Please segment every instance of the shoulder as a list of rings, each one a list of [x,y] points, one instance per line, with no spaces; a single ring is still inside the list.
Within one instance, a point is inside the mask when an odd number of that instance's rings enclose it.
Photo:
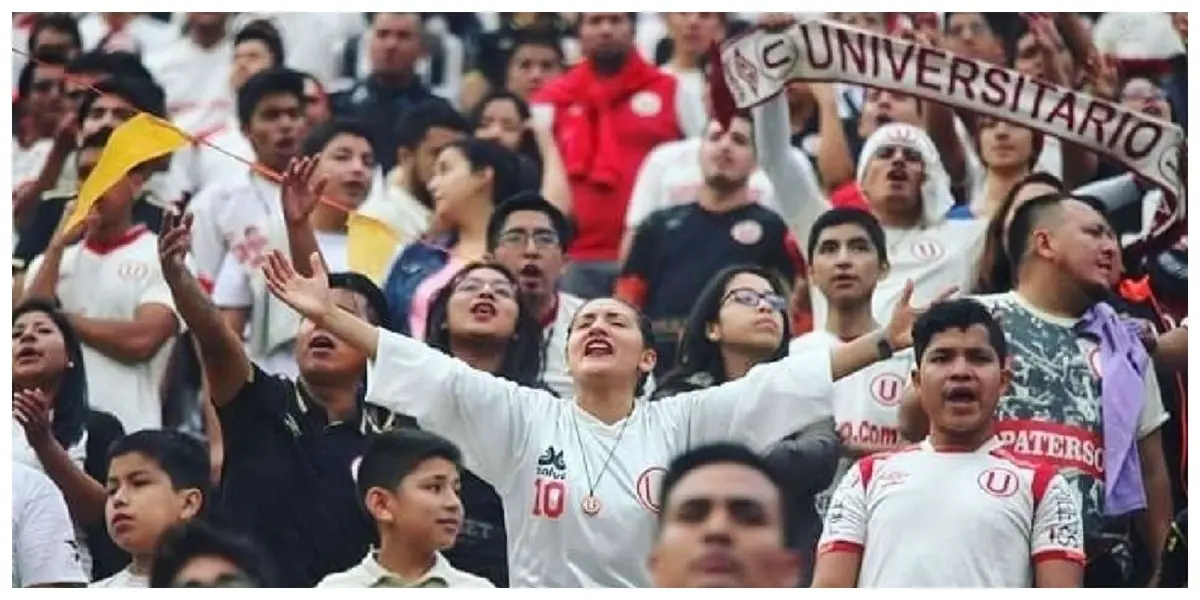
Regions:
[[[837,338],[825,331],[821,330],[814,330],[793,339],[789,344],[789,353],[798,353],[817,350],[829,350],[836,346],[838,342]]]
[[[698,153],[700,146],[700,139],[695,137],[691,137],[682,140],[678,140],[661,143],[654,148],[647,157],[646,161],[653,161],[656,163],[668,163],[674,161],[682,161],[690,159],[695,159],[695,154]]]
[[[467,588],[493,588],[496,586],[488,580],[482,577],[463,571],[455,569],[453,579],[450,587]]]
[[[329,574],[316,584],[315,588],[342,588],[369,587],[362,583],[363,577],[361,565],[357,565],[345,571]]]

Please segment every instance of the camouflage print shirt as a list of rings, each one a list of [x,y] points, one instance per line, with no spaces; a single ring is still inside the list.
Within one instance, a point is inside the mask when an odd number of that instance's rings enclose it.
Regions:
[[[1068,480],[1076,486],[1083,499],[1084,528],[1086,537],[1099,537],[1107,524],[1104,518],[1104,445],[1101,412],[1101,389],[1100,358],[1097,343],[1076,327],[1078,320],[1051,316],[1033,307],[1015,292],[975,298],[992,309],[1006,333],[1014,378],[997,406],[997,434],[1016,457],[1034,461],[1046,461],[1058,466]],[[1139,439],[1151,434],[1167,420],[1155,372],[1151,369],[1145,381],[1145,395],[1139,418],[1137,435]]]

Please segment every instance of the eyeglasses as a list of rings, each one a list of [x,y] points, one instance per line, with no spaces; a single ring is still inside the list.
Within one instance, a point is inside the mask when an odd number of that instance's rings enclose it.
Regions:
[[[773,292],[764,292],[747,288],[737,288],[728,292],[722,301],[722,304],[731,300],[738,304],[752,308],[757,308],[763,301],[772,309],[781,313],[785,313],[788,305],[786,298]]]
[[[490,288],[492,293],[496,296],[511,299],[515,299],[517,295],[515,286],[509,281],[500,279],[488,281],[478,277],[467,276],[454,288],[456,292],[471,294],[477,294],[482,292],[486,288]]]
[[[523,229],[511,229],[501,233],[498,240],[499,244],[504,246],[524,248],[528,246],[529,241],[532,237],[535,248],[542,250],[560,246],[560,239],[555,231],[547,229],[538,229],[531,232]]]
[[[898,151],[903,159],[910,162],[922,162],[922,157],[919,151],[912,148],[900,146],[882,146],[874,153],[874,157],[886,160],[892,160],[895,156]]]

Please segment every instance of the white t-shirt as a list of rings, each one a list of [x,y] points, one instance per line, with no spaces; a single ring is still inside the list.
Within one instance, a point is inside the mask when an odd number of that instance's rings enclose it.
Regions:
[[[61,261],[57,294],[64,311],[92,318],[132,322],[138,309],[145,305],[157,304],[175,311],[172,295],[161,273],[157,247],[157,236],[142,225],[128,233],[120,245],[102,249],[95,248],[83,241],[65,250]],[[89,392],[89,402],[98,409],[114,415],[128,433],[162,426],[162,412],[159,388],[173,344],[168,340],[149,361],[132,365],[112,358],[83,343],[82,348]],[[26,290],[34,280],[45,256],[40,255],[31,263],[26,279]],[[184,325],[177,319],[180,329]]]
[[[584,300],[565,292],[559,292],[554,322],[543,328],[542,383],[560,397],[565,398],[574,395],[573,382],[567,370],[566,357],[567,335],[573,315],[583,306]]]
[[[97,588],[149,588],[149,576],[133,574],[128,567],[106,579],[94,582],[88,587]]]
[[[231,37],[221,41],[211,48],[205,50],[187,37],[181,37],[151,53],[141,55],[144,63],[166,95],[167,111],[173,123],[188,132],[197,133],[217,127],[225,123],[231,113],[236,113],[234,98],[230,86],[233,52]]]
[[[46,475],[18,461],[12,461],[12,537],[13,567],[12,582],[14,588],[67,583],[86,584],[89,579],[84,570],[66,502],[59,490]]]
[[[280,204],[280,186],[253,173],[247,173],[243,176],[219,181],[207,187],[189,203],[188,212],[194,215],[192,230],[192,254],[199,280],[211,285],[215,282],[226,254],[231,253],[239,263],[249,261],[260,265],[268,246],[267,234],[268,219],[277,216],[282,220],[282,208]]]
[[[207,187],[222,181],[240,177],[244,178],[249,169],[247,165],[205,144],[191,143],[176,151],[172,158],[172,167],[179,171],[186,190],[196,194]],[[252,162],[256,160],[256,155],[248,138],[242,133],[236,115],[231,114],[223,125],[211,130],[195,133],[198,137],[217,147],[246,161]]]
[[[407,337],[379,329],[379,341],[366,401],[415,418],[423,429],[445,436],[462,448],[465,466],[493,486],[503,501],[509,548],[510,583],[514,587],[646,587],[651,584],[645,560],[652,545],[660,503],[659,486],[669,460],[695,445],[721,441],[744,442],[757,451],[807,425],[830,417],[831,355],[827,352],[805,353],[753,368],[746,376],[728,384],[652,402],[638,401],[628,419],[609,425],[584,412],[575,401],[563,401],[542,390],[527,389],[475,369]],[[602,506],[599,513],[588,517],[581,505],[591,490]]]
[[[817,553],[856,552],[862,555],[857,587],[909,588],[920,587],[1031,587],[1034,582],[1034,564],[1044,560],[1067,560],[1084,563],[1081,501],[1075,490],[1052,467],[1015,460],[994,437],[975,452],[937,452],[927,440],[899,452],[875,454],[859,461],[840,482],[829,507]]]
[[[698,193],[704,183],[700,165],[701,138],[693,137],[682,140],[664,143],[655,148],[642,163],[632,193],[626,216],[626,228],[630,231],[634,230],[653,212],[678,205],[696,202]],[[749,179],[748,186],[751,199],[779,213],[780,206],[770,181],[763,169],[756,169]],[[813,201],[824,197],[810,162],[799,150],[793,150],[792,154],[803,177],[803,187],[795,190],[795,194],[805,196],[805,201]]]

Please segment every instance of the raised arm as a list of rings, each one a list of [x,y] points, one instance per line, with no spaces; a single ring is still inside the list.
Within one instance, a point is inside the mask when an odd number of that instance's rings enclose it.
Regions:
[[[233,400],[252,375],[251,365],[240,338],[225,322],[185,263],[185,256],[190,243],[190,230],[193,219],[192,214],[185,215],[180,224],[174,215],[168,213],[164,215],[159,241],[159,249],[161,269],[178,313],[191,333],[199,354],[210,398],[217,408],[224,406]]]
[[[290,256],[295,257],[307,257],[315,254],[320,256],[320,249],[309,218],[324,191],[328,178],[323,178],[313,183],[312,179],[320,159],[315,156],[289,160],[281,184],[281,201],[286,227]],[[295,260],[295,267],[301,275],[309,276],[313,274],[309,267],[309,262],[304,260]]]
[[[90,525],[101,521],[104,516],[104,509],[107,496],[103,486],[76,464],[68,452],[54,436],[52,430],[51,403],[44,391],[33,389],[15,391],[13,395],[13,417],[24,429],[27,441],[37,456],[42,468],[62,493],[73,521],[81,525]]]
[[[531,131],[542,159],[542,178],[540,184],[541,195],[568,217],[572,216],[573,206],[572,197],[564,163],[553,134],[548,125],[544,125],[531,118],[527,126]]]
[[[802,190],[812,189],[812,179],[796,161],[789,139],[790,125],[786,94],[782,94],[760,106],[753,109],[754,125],[758,162],[770,181],[782,216],[794,233],[801,248],[807,247],[807,238],[814,222],[830,207],[823,196],[806,197]]]
[[[535,417],[555,412],[561,402],[547,393],[528,389],[475,369],[418,341],[374,326],[334,304],[324,270],[317,256],[310,257],[314,276],[306,278],[297,274],[283,254],[275,250],[269,257],[263,270],[268,289],[277,297],[302,315],[341,340],[368,354],[372,362],[367,401],[414,418],[422,428],[446,437],[462,448],[466,465],[501,492],[507,487],[514,459],[527,452]]]

